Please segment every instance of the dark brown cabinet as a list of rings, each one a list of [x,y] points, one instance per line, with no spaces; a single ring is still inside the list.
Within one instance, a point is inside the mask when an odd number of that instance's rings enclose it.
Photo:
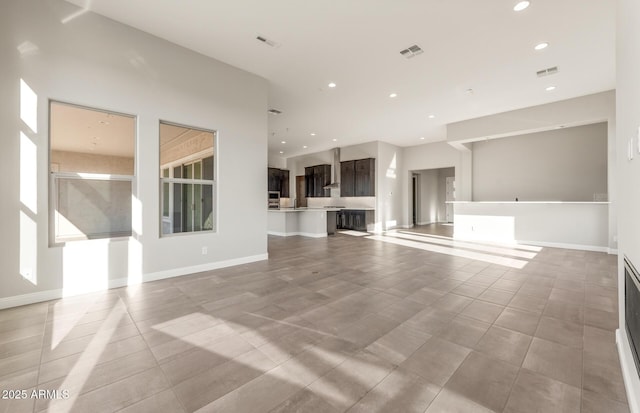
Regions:
[[[355,161],[340,162],[341,173],[340,178],[340,193],[341,197],[351,197],[355,196]]]
[[[268,191],[274,191],[280,193],[280,197],[284,198],[288,198],[290,195],[289,186],[290,188],[289,175],[289,170],[285,170],[276,168],[268,168]]]
[[[375,196],[375,158],[365,159],[341,162],[341,176],[340,181],[341,193],[341,197]]]
[[[305,175],[306,197],[330,197],[330,189],[325,189],[323,188],[331,183],[331,165],[324,164],[309,167],[305,167]]]

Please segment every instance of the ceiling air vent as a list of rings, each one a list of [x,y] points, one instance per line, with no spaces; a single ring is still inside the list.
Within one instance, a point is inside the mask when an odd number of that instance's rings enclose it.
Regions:
[[[537,76],[540,77],[551,75],[558,73],[558,67],[556,66],[554,67],[553,67],[541,70],[537,72]]]
[[[280,46],[280,44],[272,40],[266,38],[260,35],[259,35],[255,38],[259,41],[271,47],[272,47],[276,48]]]
[[[413,45],[408,48],[401,51],[400,52],[401,55],[408,59],[412,58],[417,55],[423,53],[423,51],[419,46],[415,45]]]
[[[268,113],[275,115],[278,115],[282,113],[280,110],[274,109],[270,109],[269,108]]]

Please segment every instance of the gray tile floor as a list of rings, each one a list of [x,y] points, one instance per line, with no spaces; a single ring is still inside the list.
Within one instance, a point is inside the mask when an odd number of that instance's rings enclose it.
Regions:
[[[0,311],[0,390],[27,390],[27,400],[0,400],[0,412],[195,412],[628,412],[614,338],[617,318],[616,258],[607,254],[547,248],[503,248],[472,243],[451,243],[448,227],[427,227],[367,238],[341,234],[324,239],[270,237],[270,260],[84,296]],[[48,395],[31,398],[32,389],[67,390],[70,397]]]

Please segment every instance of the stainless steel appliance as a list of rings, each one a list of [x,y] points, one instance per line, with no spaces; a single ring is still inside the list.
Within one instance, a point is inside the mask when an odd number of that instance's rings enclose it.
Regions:
[[[268,194],[268,209],[279,209],[280,207],[280,193],[277,191],[269,191]]]

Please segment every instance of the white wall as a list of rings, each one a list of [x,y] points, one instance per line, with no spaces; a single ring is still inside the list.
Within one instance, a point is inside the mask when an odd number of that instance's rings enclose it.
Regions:
[[[618,135],[617,140],[618,168],[617,172],[618,204],[619,264],[618,268],[619,278],[619,305],[620,327],[618,331],[618,344],[631,413],[640,412],[640,381],[630,352],[625,329],[624,311],[625,307],[624,288],[624,277],[622,259],[625,255],[633,262],[636,268],[640,268],[640,220],[637,215],[640,210],[640,164],[639,141],[634,142],[634,157],[632,161],[627,160],[627,146],[630,139],[637,138],[640,125],[640,52],[640,26],[637,21],[640,14],[640,3],[636,0],[618,0],[617,45],[617,125]]]
[[[432,170],[418,171],[419,179],[419,194],[418,225],[423,225],[438,222],[438,207],[440,203],[438,185],[438,170]]]
[[[4,2],[0,16],[2,61],[0,127],[3,144],[0,159],[5,175],[0,211],[3,222],[3,234],[0,240],[0,306],[12,305],[31,300],[51,298],[69,291],[120,285],[124,282],[170,276],[248,260],[265,259],[267,250],[265,194],[267,190],[267,82],[263,79],[97,15],[87,13],[63,23],[78,8],[59,0],[11,0]],[[62,247],[49,247],[48,180],[48,99],[78,104],[137,116],[136,167],[133,216],[134,237],[111,242],[93,241],[69,243]],[[159,238],[159,119],[218,131],[217,154],[217,232]],[[30,104],[28,90],[21,95],[21,78],[37,98],[37,103]],[[201,253],[202,247],[208,247],[208,256]]]
[[[378,142],[378,156],[376,162],[376,173],[377,177],[376,194],[376,211],[375,218],[376,224],[375,228],[377,231],[391,229],[397,227],[402,226],[403,214],[403,202],[406,198],[402,196],[404,188],[406,190],[406,182],[403,182],[403,170],[404,161],[403,157],[404,149],[384,142]]]
[[[516,197],[521,201],[594,201],[594,194],[607,194],[607,127],[606,123],[559,129],[512,137],[473,142],[473,201],[513,201]]]

